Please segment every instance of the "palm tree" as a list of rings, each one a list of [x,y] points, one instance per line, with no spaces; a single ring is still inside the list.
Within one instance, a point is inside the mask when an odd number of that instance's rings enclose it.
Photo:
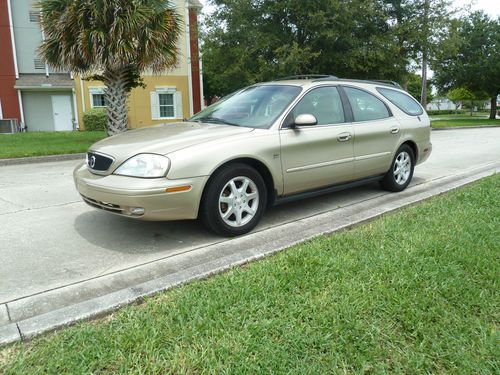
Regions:
[[[128,98],[133,88],[142,85],[141,73],[147,70],[159,73],[175,67],[178,61],[177,42],[181,32],[181,18],[168,0],[40,0],[39,5],[41,12],[41,26],[45,37],[40,48],[40,53],[52,68],[75,72],[87,78],[101,80],[107,87],[105,94],[107,101],[108,125],[108,136],[127,130]]]

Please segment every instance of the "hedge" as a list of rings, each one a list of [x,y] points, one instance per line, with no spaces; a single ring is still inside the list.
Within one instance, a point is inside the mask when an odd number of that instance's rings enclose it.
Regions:
[[[86,131],[105,131],[107,122],[107,114],[105,108],[93,108],[86,111],[83,115],[83,124]]]
[[[458,111],[452,110],[427,110],[427,114],[432,116],[433,115],[447,115],[458,114],[462,114],[466,112],[462,110],[456,110]]]

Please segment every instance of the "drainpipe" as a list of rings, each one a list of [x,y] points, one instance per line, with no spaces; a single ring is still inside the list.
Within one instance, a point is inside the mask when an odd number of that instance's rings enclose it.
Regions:
[[[188,77],[189,104],[190,117],[194,115],[193,101],[192,78],[191,63],[192,65],[191,56],[190,35],[189,12],[189,0],[185,0],[184,5],[185,3],[185,24],[186,26],[185,33],[187,53]]]
[[[84,90],[83,79],[82,81],[81,75],[79,75],[80,87],[80,93],[82,105],[82,115],[86,110],[85,99]]]
[[[76,91],[73,87],[72,92],[73,106],[74,124],[74,130],[79,131],[79,122],[77,106]]]
[[[18,89],[18,97],[21,120],[21,128],[24,128],[26,124],[25,123],[24,112],[22,96],[21,90]]]
[[[10,31],[12,48],[13,52],[13,56],[15,72],[16,79],[19,79],[19,72],[17,58],[17,52],[14,34],[13,22],[11,4],[11,0],[7,0],[8,11],[9,21],[9,27]]]
[[[49,67],[47,63],[45,61],[45,71],[46,77],[49,77]],[[44,31],[41,25],[40,24],[41,31],[42,41],[45,41],[45,36]]]
[[[200,48],[199,49],[199,59],[200,79],[200,93],[201,109],[202,111],[205,107],[204,93],[203,74],[203,67],[202,56]]]

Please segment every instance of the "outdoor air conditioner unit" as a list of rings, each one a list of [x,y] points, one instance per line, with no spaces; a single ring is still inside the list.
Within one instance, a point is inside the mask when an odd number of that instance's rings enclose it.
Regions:
[[[18,123],[17,119],[0,119],[0,133],[14,133],[18,132]]]

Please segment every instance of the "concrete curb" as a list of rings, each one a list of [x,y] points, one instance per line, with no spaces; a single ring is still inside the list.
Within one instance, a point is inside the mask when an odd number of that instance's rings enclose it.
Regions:
[[[2,312],[4,325],[0,327],[0,346],[26,339],[73,324],[80,321],[91,319],[107,314],[125,305],[139,301],[145,297],[170,289],[194,280],[206,278],[243,264],[274,254],[311,238],[349,228],[407,206],[412,205],[473,182],[490,175],[500,169],[500,162],[486,164],[480,167],[465,171],[461,174],[448,176],[414,186],[399,194],[386,194],[333,210],[326,211],[303,219],[283,224],[231,240],[213,244],[197,250],[197,257],[213,259],[193,266],[191,262],[187,261],[188,266],[183,266],[170,259],[159,260],[153,264],[138,266],[148,270],[160,263],[164,263],[171,269],[177,270],[171,274],[103,295],[23,319],[17,314],[15,304],[21,300],[0,304],[0,312]],[[33,297],[25,297],[22,302],[25,308],[30,303],[42,304],[40,295]],[[205,257],[211,251],[223,254],[217,259]],[[106,283],[109,279],[103,278],[98,281]]]
[[[467,126],[447,127],[435,128],[431,127],[432,132],[433,131],[454,130],[469,129],[491,128],[499,128],[500,126],[500,125],[478,125],[476,126]]]
[[[33,157],[29,157],[6,159],[0,159],[0,166],[4,166],[26,164],[40,163],[51,162],[63,161],[74,160],[85,159],[86,155],[85,153],[79,153],[77,154],[71,154],[53,155]]]

